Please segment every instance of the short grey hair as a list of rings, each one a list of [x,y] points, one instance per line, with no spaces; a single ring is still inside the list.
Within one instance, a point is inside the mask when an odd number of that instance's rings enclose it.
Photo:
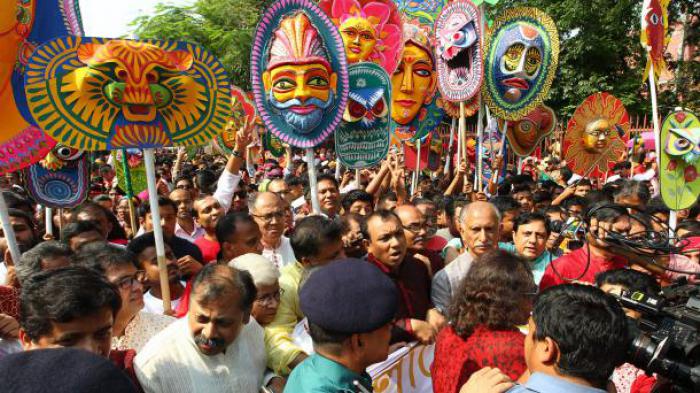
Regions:
[[[501,222],[502,216],[497,207],[493,204],[489,202],[472,202],[462,207],[460,212],[459,221],[463,223],[466,219],[467,215],[472,209],[476,209],[480,203],[487,204],[487,208],[492,210],[492,213],[496,216],[499,223]]]

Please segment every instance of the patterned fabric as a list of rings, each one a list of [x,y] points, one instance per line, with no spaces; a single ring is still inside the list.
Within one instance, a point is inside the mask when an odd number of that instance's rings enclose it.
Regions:
[[[8,315],[19,321],[19,290],[15,288],[7,286],[0,286],[0,313]]]
[[[139,352],[152,337],[176,320],[175,318],[169,316],[150,313],[141,311],[131,320],[127,326],[123,335],[119,337],[113,336],[111,349],[116,350],[125,350],[132,349]]]
[[[518,329],[494,331],[479,325],[470,336],[465,339],[457,335],[452,327],[448,326],[441,331],[436,339],[435,356],[431,369],[434,393],[457,393],[473,373],[484,367],[496,367],[515,381],[527,368],[524,357],[524,343],[525,337]]]

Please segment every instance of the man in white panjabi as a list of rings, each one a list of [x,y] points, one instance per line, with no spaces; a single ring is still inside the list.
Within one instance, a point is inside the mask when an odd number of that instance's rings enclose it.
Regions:
[[[209,264],[200,271],[193,282],[188,315],[172,324],[149,341],[135,359],[135,369],[138,379],[146,393],[224,392],[257,393],[262,385],[266,364],[263,330],[249,314],[255,297],[255,286],[249,274],[224,265]]]

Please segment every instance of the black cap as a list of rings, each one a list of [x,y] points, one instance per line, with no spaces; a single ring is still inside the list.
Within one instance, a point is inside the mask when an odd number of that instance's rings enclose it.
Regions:
[[[136,388],[126,374],[120,370],[107,359],[86,351],[74,348],[58,348],[32,350],[9,355],[0,360],[0,379],[3,393],[90,393],[94,392],[107,393],[137,393]]]
[[[392,280],[375,266],[365,261],[357,259],[344,259],[333,262],[313,273],[306,281],[300,291],[300,305],[303,313],[311,323],[330,331],[347,334],[371,332],[389,323],[396,315],[398,308],[398,290]]]

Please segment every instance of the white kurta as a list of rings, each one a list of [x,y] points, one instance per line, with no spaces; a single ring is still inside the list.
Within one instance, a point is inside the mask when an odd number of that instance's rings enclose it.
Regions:
[[[134,364],[137,377],[146,393],[172,393],[199,392],[216,393],[220,392],[257,393],[262,383],[266,365],[266,358],[263,335],[263,330],[251,316],[249,323],[243,327],[239,336],[227,349],[225,353],[212,356],[203,355],[198,351],[188,327],[187,318],[183,318],[173,323],[151,339],[136,357]]]

